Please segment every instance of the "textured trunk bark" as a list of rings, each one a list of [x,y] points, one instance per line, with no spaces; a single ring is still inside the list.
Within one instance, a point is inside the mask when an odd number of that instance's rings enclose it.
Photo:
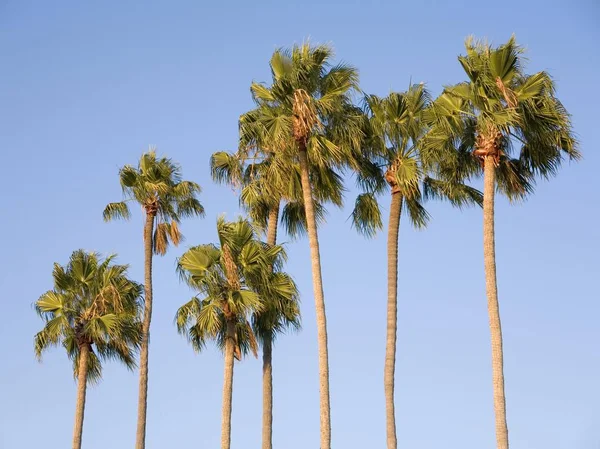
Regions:
[[[387,255],[388,294],[387,305],[387,321],[385,362],[384,371],[384,386],[386,410],[387,449],[396,449],[397,445],[394,396],[397,330],[397,285],[398,263],[398,241],[399,229],[402,205],[402,197],[400,193],[392,193],[388,228]]]
[[[234,364],[235,336],[235,323],[229,320],[227,324],[224,359],[224,378],[223,393],[222,418],[221,449],[230,449],[231,439],[231,425],[232,403],[233,380]]]
[[[323,289],[319,246],[316,221],[309,174],[308,161],[306,148],[301,146],[299,153],[299,159],[301,171],[301,180],[311,257],[314,297],[315,295],[316,320],[318,337],[319,371],[320,401],[320,449],[330,449],[331,441],[330,400],[327,330],[325,304]]]
[[[87,381],[89,357],[90,353],[90,344],[84,344],[80,349],[79,362],[78,366],[77,395],[75,419],[73,438],[73,449],[81,449],[82,443],[83,426],[86,396]]]
[[[276,244],[278,227],[279,217],[279,203],[277,206],[272,208],[269,213],[267,232],[267,243],[272,246]]]
[[[152,270],[153,242],[154,214],[146,214],[146,221],[144,229],[145,276],[145,303],[143,320],[142,325],[142,339],[140,351],[139,385],[138,406],[138,416],[136,438],[136,449],[145,449],[147,409],[148,375],[149,342],[152,307]]]
[[[272,449],[272,434],[273,412],[273,397],[272,374],[272,341],[267,335],[263,342],[263,404],[262,427],[262,449]],[[267,244],[273,246],[276,244],[279,213],[279,204],[270,210],[268,222],[267,237]]]
[[[495,179],[495,165],[492,157],[487,156],[484,161],[484,179],[483,228],[484,260],[489,320],[491,336],[493,387],[495,422],[497,445],[498,449],[509,449],[505,402],[503,363],[503,349],[501,325],[497,289],[495,250],[494,213]]]
[[[272,432],[273,410],[272,369],[272,343],[271,339],[267,337],[263,343],[263,406],[262,429],[262,449],[272,449]]]

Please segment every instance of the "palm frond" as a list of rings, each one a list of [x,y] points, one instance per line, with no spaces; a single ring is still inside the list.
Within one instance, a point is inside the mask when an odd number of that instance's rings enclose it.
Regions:
[[[377,200],[374,194],[370,193],[365,193],[357,196],[354,208],[351,215],[352,221],[352,226],[360,233],[368,237],[374,237],[378,231],[382,229],[383,225],[380,208]]]
[[[103,215],[104,221],[109,221],[120,218],[123,219],[129,219],[131,215],[129,209],[128,205],[124,202],[116,202],[114,203],[109,203],[104,210]]]

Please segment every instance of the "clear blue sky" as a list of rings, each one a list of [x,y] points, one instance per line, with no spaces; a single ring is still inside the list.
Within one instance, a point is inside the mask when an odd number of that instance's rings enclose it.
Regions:
[[[75,394],[70,364],[61,350],[50,351],[40,365],[33,357],[32,338],[41,325],[31,305],[51,284],[52,262],[64,263],[76,248],[119,253],[119,262],[130,263],[132,277],[143,279],[142,218],[138,210],[129,223],[102,223],[103,205],[121,198],[117,175],[119,166],[134,162],[150,144],[182,164],[185,177],[201,182],[207,218],[182,223],[186,244],[155,261],[155,295],[150,362],[148,449],[219,447],[222,357],[214,348],[198,356],[173,327],[174,310],[191,296],[174,273],[175,259],[188,245],[214,241],[217,214],[234,218],[238,212],[234,191],[211,183],[207,161],[212,151],[235,148],[238,116],[250,108],[249,82],[269,80],[268,59],[275,48],[303,41],[332,42],[339,58],[359,67],[364,91],[380,94],[405,88],[410,81],[426,81],[433,92],[464,77],[456,60],[469,33],[500,43],[513,34],[529,50],[530,72],[547,68],[556,79],[559,95],[571,113],[584,156],[582,163],[565,165],[557,179],[539,185],[535,196],[514,208],[501,198],[497,207],[497,255],[500,298],[505,340],[506,386],[509,425],[514,449],[592,449],[600,446],[600,295],[597,288],[599,239],[598,164],[598,58],[600,10],[596,1],[410,2],[316,1],[288,2],[107,1],[103,2],[0,0],[0,147],[2,162],[0,290],[3,315],[0,330],[0,448],[70,448]],[[426,231],[414,231],[404,222],[400,230],[399,325],[396,399],[399,447],[415,449],[478,449],[494,447],[489,337],[483,275],[481,211],[457,212],[446,205],[431,203],[432,223]],[[385,336],[385,236],[367,242],[349,229],[349,208],[331,211],[320,233],[329,326],[334,449],[385,447],[382,374]],[[289,243],[289,266],[303,293],[304,331],[278,340],[274,357],[275,393],[274,443],[277,449],[317,448],[319,432],[316,334],[307,241]],[[108,363],[103,382],[89,391],[84,432],[85,449],[133,448],[136,413],[137,375]],[[239,449],[259,448],[261,407],[260,360],[248,359],[236,365],[232,446]],[[355,193],[349,182],[348,205]]]

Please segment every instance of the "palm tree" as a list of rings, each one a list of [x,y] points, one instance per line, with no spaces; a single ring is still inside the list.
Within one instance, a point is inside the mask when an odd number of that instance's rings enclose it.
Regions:
[[[269,282],[265,283],[266,289],[263,295],[264,301],[263,309],[254,313],[252,318],[253,330],[262,347],[263,373],[263,403],[262,426],[262,449],[272,449],[273,401],[272,352],[274,343],[278,334],[284,333],[287,329],[299,330],[301,326],[299,303],[299,295],[293,282],[287,275],[275,271],[270,277]],[[292,294],[286,291],[286,296],[281,296],[277,290],[271,292],[269,286],[287,284],[294,287]]]
[[[240,116],[240,147],[237,153],[217,152],[212,155],[210,163],[212,177],[216,182],[229,184],[235,188],[240,188],[240,204],[248,214],[255,226],[266,234],[266,243],[274,246],[277,242],[278,227],[280,220],[288,234],[294,239],[306,233],[307,228],[299,164],[287,158],[285,152],[271,152],[259,149],[275,147],[278,142],[271,141],[272,136],[263,124],[269,122],[269,110],[260,107]],[[263,402],[262,449],[272,449],[273,394],[272,387],[272,347],[275,334],[289,327],[296,329],[299,327],[299,311],[297,303],[292,309],[289,302],[285,309],[267,311],[255,314],[255,323],[262,331],[257,330],[263,351]],[[314,207],[317,223],[324,221],[325,210],[323,203],[327,202],[342,207],[343,180],[331,166],[325,166],[312,168],[311,181]],[[268,323],[276,323],[273,329],[265,328],[261,314],[266,313]],[[247,154],[253,149],[257,150],[252,158]],[[283,305],[277,299],[276,304]]]
[[[424,199],[436,197],[446,198],[454,205],[460,207],[472,203],[481,203],[481,192],[461,183],[432,178],[435,161],[423,159],[419,147],[420,142],[427,129],[424,119],[429,107],[430,97],[423,84],[410,86],[406,92],[392,93],[383,99],[372,94],[366,97],[365,103],[370,125],[363,158],[358,165],[357,176],[367,193],[358,195],[352,215],[352,224],[363,234],[371,236],[383,226],[377,197],[389,187],[391,194],[388,230],[387,252],[388,284],[386,350],[384,372],[384,384],[386,411],[387,447],[393,449],[397,448],[394,396],[396,351],[397,319],[398,238],[401,213],[405,210],[412,225],[418,228],[426,226],[429,216],[423,205]]]
[[[230,449],[234,358],[240,360],[242,355],[251,350],[257,356],[257,341],[249,319],[251,314],[268,310],[267,299],[276,298],[283,303],[294,301],[297,294],[295,285],[289,276],[280,271],[283,254],[282,247],[266,245],[258,240],[250,223],[242,218],[232,223],[219,218],[217,225],[219,245],[202,245],[191,248],[178,260],[178,270],[187,283],[200,293],[178,310],[176,320],[179,332],[185,333],[196,351],[202,350],[208,340],[214,340],[224,352],[224,377],[221,448]]]
[[[333,55],[331,47],[322,45],[313,47],[306,43],[288,50],[277,50],[273,55],[270,62],[273,80],[270,86],[254,82],[250,87],[257,106],[257,119],[269,145],[256,148],[257,152],[282,153],[278,160],[287,165],[295,163],[299,165],[303,201],[310,247],[319,349],[320,421],[321,426],[320,449],[330,449],[331,433],[327,329],[317,225],[317,214],[314,201],[314,178],[319,169],[339,169],[347,164],[353,151],[358,147],[363,136],[362,131],[356,119],[359,115],[351,103],[350,94],[357,89],[358,73],[354,68],[341,64],[331,66]]]
[[[283,219],[289,234],[295,237],[306,229],[306,223],[299,179],[299,171],[292,167],[288,170],[281,170],[282,166],[272,163],[276,155],[272,155],[262,161],[249,164],[244,171],[243,184],[239,201],[257,228],[265,232],[267,246],[272,247],[276,245],[279,220],[279,212],[283,198],[288,197],[284,204]],[[272,351],[276,336],[290,328],[297,330],[300,328],[300,312],[298,300],[298,293],[294,285],[294,291],[290,301],[287,296],[283,298],[274,292],[268,290],[263,293],[264,307],[261,311],[253,313],[253,329],[262,347],[263,395],[262,438],[262,449],[272,449],[273,402]],[[241,171],[226,170],[224,164],[217,165],[217,161],[232,163],[241,160],[235,155],[216,153],[211,159],[213,170],[219,166],[221,175],[225,176],[230,184],[237,184],[232,175]],[[280,272],[274,272],[272,281],[264,284],[267,288],[272,283],[279,284]],[[338,194],[341,200],[341,189],[329,191]]]
[[[72,253],[68,264],[63,267],[55,262],[53,272],[54,288],[41,296],[35,304],[36,310],[44,321],[44,327],[35,337],[35,354],[41,360],[42,353],[50,347],[62,345],[73,362],[74,375],[78,385],[73,441],[73,449],[81,449],[87,383],[100,380],[102,372],[101,360],[118,359],[130,369],[135,368],[135,352],[139,347],[141,332],[139,317],[141,299],[143,288],[127,278],[127,265],[113,265],[114,255],[101,260],[98,254],[79,250]]]
[[[455,169],[462,161],[470,160],[471,172],[483,171],[484,187],[483,215],[484,259],[492,353],[493,389],[497,445],[498,449],[508,449],[509,443],[505,404],[502,337],[496,279],[494,218],[494,196],[497,189],[512,199],[521,198],[532,192],[537,175],[547,179],[556,173],[565,155],[569,159],[576,159],[580,157],[571,127],[570,116],[555,94],[555,86],[548,73],[542,71],[529,76],[524,70],[522,53],[513,36],[504,44],[497,47],[469,38],[466,42],[466,54],[458,59],[467,76],[467,81],[445,88],[441,96],[434,102],[431,133],[425,140],[425,151],[444,152],[447,158],[448,174],[461,172]]]
[[[144,238],[145,270],[145,300],[140,357],[140,373],[138,407],[138,417],[136,437],[136,449],[145,449],[147,405],[149,341],[153,297],[152,282],[152,260],[153,254],[165,255],[170,242],[177,246],[183,237],[179,230],[180,220],[185,217],[204,216],[204,209],[196,197],[201,191],[199,184],[182,180],[180,167],[170,159],[163,157],[157,159],[156,152],[152,149],[141,156],[137,168],[127,164],[119,170],[120,182],[125,197],[124,201],[108,204],[104,211],[104,220],[109,221],[116,218],[128,219],[130,215],[128,202],[134,201],[140,204],[145,213]]]

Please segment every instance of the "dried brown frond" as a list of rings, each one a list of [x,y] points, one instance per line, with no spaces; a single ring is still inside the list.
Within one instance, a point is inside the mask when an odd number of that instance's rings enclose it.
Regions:
[[[304,89],[298,89],[294,91],[293,114],[293,129],[294,139],[300,144],[306,145],[305,144],[314,127],[321,128],[322,126],[315,107],[309,94]]]
[[[503,96],[509,108],[515,108],[518,104],[518,100],[514,92],[505,85],[500,77],[496,77],[496,84]]]
[[[233,258],[229,245],[225,244],[222,249],[223,261],[225,272],[228,282],[232,289],[237,290],[241,289],[241,284],[238,275],[237,271],[237,267]]]

